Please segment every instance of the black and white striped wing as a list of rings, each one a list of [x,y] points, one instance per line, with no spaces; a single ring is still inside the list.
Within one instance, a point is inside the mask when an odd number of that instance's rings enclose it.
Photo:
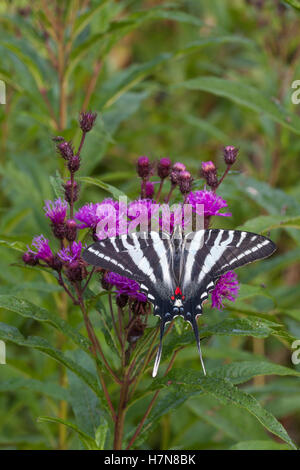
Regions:
[[[148,298],[156,307],[156,314],[166,311],[170,311],[170,297],[174,291],[174,283],[172,274],[170,268],[170,237],[161,238],[157,232],[152,232],[148,233],[138,233],[126,234],[116,237],[109,238],[96,242],[87,248],[83,253],[83,259],[88,263],[116,273],[137,281],[140,285],[140,290],[146,294]]]
[[[181,283],[183,292],[187,300],[185,309],[196,315],[200,313],[202,304],[208,297],[209,292],[214,288],[215,283],[219,277],[227,272],[257,260],[265,258],[271,255],[276,249],[276,245],[269,239],[265,237],[251,232],[228,230],[211,229],[197,232],[187,235],[183,246],[182,279]]]

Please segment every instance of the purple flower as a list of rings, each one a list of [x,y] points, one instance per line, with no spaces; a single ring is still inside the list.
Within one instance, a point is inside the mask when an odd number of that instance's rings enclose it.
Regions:
[[[92,202],[81,207],[75,214],[75,218],[81,222],[81,226],[80,224],[79,227],[80,229],[87,228],[96,228],[96,226],[99,220],[99,216],[97,215],[97,211],[98,203],[94,204]]]
[[[149,227],[149,224],[151,220],[151,207],[153,210],[153,220],[159,220],[159,215],[155,213],[159,206],[159,205],[155,203],[152,199],[138,199],[140,200],[135,200],[129,203],[128,208],[128,218],[130,222],[128,227],[129,231],[134,231],[138,226],[138,231],[147,231]]]
[[[97,213],[98,208],[102,205],[106,204],[110,205],[117,211],[119,207],[119,202],[109,198],[102,201],[102,203],[90,203],[83,206],[75,213],[75,218],[81,222],[79,226],[80,229],[86,228],[90,228],[95,229],[100,220],[106,215],[109,215],[107,211],[101,214]]]
[[[57,254],[60,259],[64,262],[69,264],[74,262],[78,260],[80,257],[82,249],[82,245],[81,241],[77,242],[74,241],[71,245],[66,247],[66,248],[61,249]]]
[[[34,255],[36,259],[40,259],[45,261],[48,262],[53,259],[53,254],[49,245],[49,240],[47,239],[42,235],[35,237],[32,242],[32,246],[36,250],[33,250],[28,247],[28,252],[26,253],[30,253]]]
[[[235,299],[238,295],[239,287],[237,276],[235,272],[229,271],[223,275],[219,278],[213,291],[212,292],[212,307],[216,307],[218,310],[222,310],[224,307],[223,302],[226,298],[231,301],[235,301]]]
[[[146,302],[147,298],[145,294],[139,292],[140,287],[138,283],[135,281],[122,276],[116,273],[110,272],[105,275],[105,281],[112,286],[116,287],[118,296],[125,295],[132,297],[141,302]]]
[[[203,190],[197,190],[199,191],[191,192],[188,196],[186,202],[187,203],[192,205],[195,212],[197,212],[196,204],[204,205],[204,216],[222,216],[227,217],[233,215],[230,213],[222,213],[218,212],[223,208],[228,206],[227,202],[215,193],[213,191]]]
[[[59,198],[54,201],[50,201],[50,200],[45,201],[45,208],[44,206],[45,214],[48,218],[49,217],[53,224],[57,225],[63,223],[65,219],[67,211],[68,206],[67,202]]]

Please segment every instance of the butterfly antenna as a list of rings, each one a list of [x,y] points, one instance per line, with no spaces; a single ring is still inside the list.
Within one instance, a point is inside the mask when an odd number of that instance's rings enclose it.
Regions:
[[[198,328],[196,317],[194,316],[192,321],[192,325],[196,341],[200,359],[204,375],[206,375],[206,371],[203,360],[202,355],[200,343],[200,340]]]
[[[153,369],[152,376],[153,378],[156,377],[158,370],[161,358],[162,350],[162,341],[164,333],[165,327],[165,323],[162,318],[161,320],[160,327],[160,340],[159,347],[157,352]]]

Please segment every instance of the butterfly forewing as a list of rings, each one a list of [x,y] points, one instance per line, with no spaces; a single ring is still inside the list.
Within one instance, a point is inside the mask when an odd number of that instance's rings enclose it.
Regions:
[[[182,255],[184,269],[182,273],[182,288],[187,298],[191,299],[195,298],[197,305],[207,299],[209,291],[213,289],[216,281],[222,274],[252,262],[269,256],[275,251],[276,247],[274,243],[266,237],[249,232],[226,230],[212,229],[196,233],[189,237],[188,243],[184,243]]]
[[[147,233],[138,233],[126,234],[116,237],[107,238],[101,241],[96,242],[84,251],[83,256],[84,260],[90,264],[101,267],[105,269],[135,280],[140,283],[141,291],[146,293],[151,301],[157,300],[157,304],[161,304],[160,299],[169,299],[174,289],[174,283],[171,268],[171,262],[170,237],[161,238],[157,232],[151,232]]]

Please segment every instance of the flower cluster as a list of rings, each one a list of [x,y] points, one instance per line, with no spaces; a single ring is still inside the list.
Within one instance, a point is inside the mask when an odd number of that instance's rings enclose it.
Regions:
[[[154,220],[157,227],[165,229],[165,214],[159,210],[161,202],[171,206],[173,196],[178,202],[178,196],[182,198],[181,205],[185,203],[190,204],[193,213],[198,214],[200,205],[206,229],[210,226],[211,218],[215,216],[230,217],[231,213],[222,211],[228,203],[215,192],[236,160],[238,151],[234,146],[224,147],[224,160],[227,166],[224,175],[219,180],[217,169],[212,161],[203,162],[200,169],[200,175],[205,181],[204,189],[194,188],[194,178],[182,162],[172,163],[170,157],[164,157],[154,163],[145,155],[138,158],[136,167],[138,176],[141,180],[141,189],[140,198],[129,202],[128,207],[124,202],[108,198],[96,203],[88,203],[74,210],[74,205],[78,198],[80,188],[74,176],[80,166],[80,154],[86,134],[91,130],[95,123],[96,113],[80,113],[79,122],[83,137],[76,152],[73,143],[59,136],[54,139],[58,153],[66,162],[71,177],[63,184],[64,199],[46,200],[44,206],[45,216],[49,219],[54,236],[59,240],[60,250],[53,250],[48,239],[41,235],[33,239],[32,245],[23,256],[24,262],[29,265],[41,264],[59,272],[59,282],[67,289],[63,280],[64,274],[71,283],[76,284],[88,276],[87,266],[81,257],[83,246],[77,235],[82,230],[88,230],[94,240],[101,240],[105,238],[122,234],[139,228],[141,213],[146,223],[141,230],[150,228]],[[143,304],[147,301],[146,296],[140,292],[139,283],[118,274],[105,272],[102,279],[102,285],[108,288],[115,286],[119,305],[125,305],[129,297]],[[235,273],[230,272],[220,278],[212,294],[212,307],[223,308],[223,300],[226,298],[233,301],[238,291],[238,282]],[[177,223],[184,223],[184,217],[178,220],[175,212],[170,213],[170,233]],[[164,190],[169,181],[168,191]]]
[[[213,291],[212,292],[212,307],[216,307],[219,311],[224,307],[223,303],[225,299],[232,301],[234,301],[238,293],[239,289],[239,285],[236,273],[231,270],[223,275],[219,278]]]
[[[115,286],[118,297],[122,296],[131,297],[141,302],[146,302],[147,298],[144,293],[139,292],[140,286],[136,281],[129,279],[116,273],[110,272],[105,274],[104,279],[110,286]]]

